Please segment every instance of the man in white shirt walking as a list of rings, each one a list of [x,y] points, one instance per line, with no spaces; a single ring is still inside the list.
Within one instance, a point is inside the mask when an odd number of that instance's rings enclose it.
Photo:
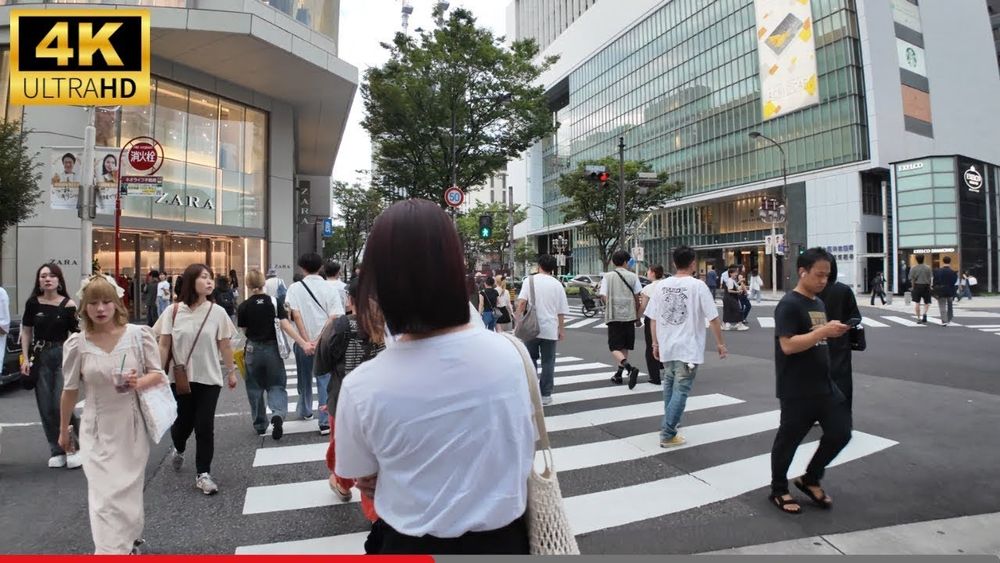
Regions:
[[[158,315],[162,316],[163,312],[169,307],[171,301],[172,293],[170,284],[167,280],[166,272],[161,271],[158,277],[159,281],[157,284],[157,302]]]
[[[617,386],[623,383],[622,374],[626,369],[628,374],[628,386],[630,390],[636,386],[639,369],[628,363],[628,354],[634,347],[636,326],[641,326],[639,295],[642,289],[638,276],[624,268],[630,257],[626,250],[618,250],[612,256],[612,262],[615,267],[614,271],[604,274],[599,292],[605,303],[605,316],[608,338],[608,346],[619,368],[610,381]]]
[[[540,357],[542,368],[539,384],[542,405],[552,404],[552,392],[554,384],[555,359],[557,342],[563,339],[565,335],[564,325],[565,317],[570,311],[564,286],[552,276],[557,264],[553,256],[545,254],[538,258],[539,273],[532,275],[524,282],[517,300],[517,319],[522,318],[528,304],[537,312],[539,335],[525,344],[536,367]]]
[[[323,275],[328,283],[337,291],[341,298],[341,302],[345,304],[345,310],[348,302],[347,285],[341,279],[341,266],[337,261],[329,260],[325,262],[323,269]]]
[[[661,430],[661,447],[667,448],[685,444],[684,438],[677,433],[677,426],[683,413],[699,365],[704,364],[705,336],[705,325],[708,320],[716,342],[720,358],[726,358],[727,350],[723,341],[718,313],[713,297],[706,284],[692,276],[696,268],[695,253],[690,247],[682,246],[674,249],[673,258],[676,270],[675,275],[658,283],[646,310],[646,316],[654,320],[651,328],[654,356],[664,364],[662,377],[665,412]]]
[[[322,259],[317,253],[306,253],[299,258],[298,265],[304,273],[304,279],[289,286],[285,300],[285,305],[291,316],[294,325],[302,338],[310,344],[305,350],[297,344],[294,347],[297,367],[298,413],[303,420],[310,420],[313,416],[312,406],[313,388],[313,356],[316,344],[326,323],[345,314],[344,306],[338,292],[319,275],[322,265]],[[327,405],[327,388],[331,374],[316,374],[318,405]],[[329,414],[324,410],[319,410],[319,431],[322,436],[330,433]]]
[[[266,275],[266,279],[264,287],[264,293],[276,299],[285,297],[287,290],[284,280],[278,277],[276,270],[272,268],[267,271]]]

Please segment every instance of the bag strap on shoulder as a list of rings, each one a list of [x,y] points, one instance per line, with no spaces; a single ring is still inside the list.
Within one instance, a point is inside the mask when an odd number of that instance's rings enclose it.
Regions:
[[[537,380],[536,371],[524,345],[514,335],[503,333],[504,337],[508,339],[516,349],[523,362],[529,393],[533,407],[533,417],[535,426],[538,433],[538,439],[535,444],[535,451],[550,452],[551,448],[544,419],[544,414]],[[551,465],[548,457],[545,457],[546,469],[550,469]]]

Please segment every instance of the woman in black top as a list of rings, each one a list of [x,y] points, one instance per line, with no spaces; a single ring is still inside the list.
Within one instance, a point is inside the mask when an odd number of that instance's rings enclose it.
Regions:
[[[495,330],[497,318],[496,313],[499,297],[499,293],[495,287],[496,283],[494,277],[490,276],[485,279],[485,286],[479,293],[479,299],[478,310],[482,317],[486,329],[491,332]]]
[[[287,318],[283,298],[273,298],[264,293],[265,276],[255,269],[247,274],[246,283],[251,295],[237,309],[237,326],[245,331],[246,341],[245,353],[246,375],[246,386],[253,426],[258,435],[264,435],[268,426],[265,405],[265,392],[267,397],[267,406],[271,411],[272,439],[279,440],[283,434],[283,420],[287,413],[288,399],[286,387],[287,381],[285,366],[278,344],[274,320],[278,319],[282,330],[304,349],[307,343],[295,330]]]
[[[83,464],[78,452],[67,454],[59,444],[60,400],[63,389],[62,356],[63,345],[70,333],[79,331],[76,304],[69,298],[63,274],[59,266],[50,263],[40,267],[36,274],[35,286],[31,297],[27,300],[22,318],[20,337],[24,358],[20,370],[29,389],[33,380],[37,404],[43,429],[50,447],[51,456],[47,467],[56,468],[67,467],[74,470]],[[74,412],[71,418],[74,433],[80,430],[79,420]]]

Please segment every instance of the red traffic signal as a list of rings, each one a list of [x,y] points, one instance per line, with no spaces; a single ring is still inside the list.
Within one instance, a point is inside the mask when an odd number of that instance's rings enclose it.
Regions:
[[[602,172],[597,175],[597,179],[600,183],[604,183],[608,181],[611,175],[607,172]]]

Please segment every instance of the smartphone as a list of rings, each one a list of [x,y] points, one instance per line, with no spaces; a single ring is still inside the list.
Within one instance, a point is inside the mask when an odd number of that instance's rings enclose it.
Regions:
[[[861,324],[862,320],[861,318],[851,318],[847,320],[845,324],[853,328],[857,327]]]

